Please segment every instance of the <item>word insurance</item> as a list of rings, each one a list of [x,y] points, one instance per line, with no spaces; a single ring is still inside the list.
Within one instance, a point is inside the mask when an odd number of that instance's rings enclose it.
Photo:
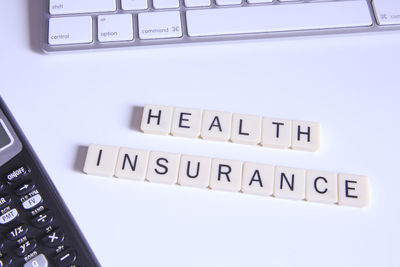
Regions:
[[[89,145],[83,172],[88,174],[104,176],[114,176],[118,178],[122,178],[169,184],[178,184],[184,186],[188,186],[235,192],[242,192],[248,194],[254,194],[299,200],[305,200],[315,202],[363,207],[368,205],[368,177],[360,175],[335,173],[331,172],[311,170],[231,160],[189,155],[183,155],[172,153],[141,150],[100,145]]]
[[[314,122],[289,120],[264,117],[255,115],[233,114],[228,112],[204,110],[188,108],[160,106],[158,105],[145,105],[141,125],[141,129],[144,133],[159,134],[196,138],[199,137],[206,140],[227,141],[238,143],[286,149],[290,148],[298,150],[315,151],[319,149],[320,145],[320,124]]]

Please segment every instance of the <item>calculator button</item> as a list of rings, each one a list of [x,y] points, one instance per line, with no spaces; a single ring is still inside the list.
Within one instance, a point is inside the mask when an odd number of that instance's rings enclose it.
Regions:
[[[21,166],[9,172],[6,176],[7,181],[11,183],[17,182],[21,180],[29,171],[28,170],[25,166]]]
[[[42,237],[42,242],[48,247],[54,247],[60,244],[64,239],[64,233],[59,229],[57,230],[56,230],[47,234],[43,239]]]
[[[35,240],[29,240],[19,246],[16,250],[16,254],[19,256],[23,256],[31,252],[36,248],[37,244]]]
[[[28,210],[33,208],[40,204],[42,202],[42,198],[40,194],[37,194],[29,198],[22,203],[24,209]]]
[[[0,216],[0,224],[6,224],[12,221],[19,215],[17,209],[14,208]]]
[[[0,208],[2,208],[7,205],[11,203],[11,197],[8,195],[4,195],[4,196],[0,198]]]
[[[7,238],[11,240],[15,240],[20,238],[28,232],[28,228],[25,224],[21,224],[21,225],[15,227],[10,231],[7,234]]]
[[[11,266],[12,260],[12,258],[8,256],[4,256],[0,258],[0,267],[2,267]]]
[[[32,223],[35,227],[40,228],[46,227],[47,226],[53,221],[54,217],[52,212],[50,211],[46,211],[37,215],[32,219]]]
[[[26,263],[25,263],[23,267],[48,267],[48,262],[44,254],[40,254]]]
[[[56,261],[57,266],[64,267],[75,262],[76,258],[76,254],[75,250],[71,249],[68,249],[58,254],[54,259],[55,263]]]
[[[19,196],[23,195],[27,193],[35,188],[35,185],[31,182],[27,182],[29,183],[24,183],[24,184],[20,186],[15,190],[15,194]]]

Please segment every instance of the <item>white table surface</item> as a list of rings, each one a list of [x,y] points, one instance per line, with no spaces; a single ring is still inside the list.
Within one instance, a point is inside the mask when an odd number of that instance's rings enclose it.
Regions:
[[[1,0],[0,5],[0,92],[33,146],[103,266],[189,266],[194,267],[279,266],[400,266],[398,255],[400,243],[399,173],[400,129],[400,81],[400,32],[298,38],[239,43],[50,55],[38,53],[38,23],[40,19],[35,0]],[[86,150],[89,143],[95,143],[257,162],[330,171],[364,174],[370,177],[370,206],[363,209],[222,192],[90,176],[81,173]],[[322,125],[322,142],[320,151],[315,153],[278,150],[259,147],[172,137],[146,135],[138,131],[137,109],[147,103],[219,110],[284,118],[317,121]]]

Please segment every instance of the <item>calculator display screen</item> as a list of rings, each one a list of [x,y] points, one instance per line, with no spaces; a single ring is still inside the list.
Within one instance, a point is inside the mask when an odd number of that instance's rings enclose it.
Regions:
[[[3,121],[3,120],[0,119],[0,151],[4,149],[5,147],[9,146],[12,142],[12,140],[8,130],[5,125]]]

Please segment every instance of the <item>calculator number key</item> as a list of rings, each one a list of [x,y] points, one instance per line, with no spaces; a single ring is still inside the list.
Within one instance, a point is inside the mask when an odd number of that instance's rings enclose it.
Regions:
[[[26,263],[25,263],[23,267],[48,267],[48,263],[47,259],[44,254],[40,254]]]

